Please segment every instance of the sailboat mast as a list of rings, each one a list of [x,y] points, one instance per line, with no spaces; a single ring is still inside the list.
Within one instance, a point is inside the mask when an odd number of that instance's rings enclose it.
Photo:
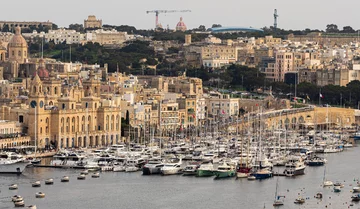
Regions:
[[[34,158],[36,158],[37,146],[37,103],[35,106],[35,135],[34,133],[35,139],[35,151]]]

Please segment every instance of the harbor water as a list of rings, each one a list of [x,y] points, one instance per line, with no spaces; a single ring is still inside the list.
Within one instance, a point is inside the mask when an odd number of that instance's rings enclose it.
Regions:
[[[10,197],[16,194],[23,196],[26,205],[35,204],[38,209],[105,209],[126,208],[167,209],[198,208],[196,209],[243,208],[253,209],[273,208],[272,204],[274,199],[277,178],[279,178],[278,193],[285,196],[283,209],[314,208],[332,208],[336,209],[349,208],[360,208],[360,203],[355,203],[351,206],[352,187],[356,186],[356,182],[360,175],[360,147],[354,147],[343,152],[334,154],[328,154],[324,157],[328,160],[326,166],[318,167],[307,167],[303,176],[291,177],[276,177],[261,181],[249,181],[245,179],[234,179],[215,180],[211,178],[203,178],[177,175],[173,176],[164,176],[156,175],[143,177],[141,172],[131,173],[123,173],[109,172],[101,173],[101,178],[92,178],[89,174],[85,180],[77,180],[80,171],[69,169],[35,168],[28,168],[21,176],[7,175],[0,176],[0,209],[6,209],[15,208]],[[339,181],[345,185],[340,193],[334,193],[332,187],[325,188],[321,186],[326,168],[326,179],[335,182]],[[300,195],[307,199],[303,205],[295,205],[294,200]],[[32,188],[30,183],[36,180],[41,180],[42,184],[40,188]],[[35,199],[35,192],[44,192],[47,196],[42,199]],[[65,175],[70,176],[70,182],[61,184],[60,179]],[[19,185],[19,190],[8,190],[8,185],[14,183]],[[45,185],[44,180],[51,177],[55,181],[54,185]],[[314,199],[314,195],[318,192],[323,192],[323,200]],[[281,171],[285,168],[274,167],[274,172]]]

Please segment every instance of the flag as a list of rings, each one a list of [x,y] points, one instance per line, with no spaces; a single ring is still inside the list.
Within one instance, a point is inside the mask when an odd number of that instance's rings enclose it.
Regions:
[[[322,94],[320,93],[319,97],[320,95],[320,98],[324,98]]]
[[[222,110],[222,114],[225,114],[225,112],[226,111]]]

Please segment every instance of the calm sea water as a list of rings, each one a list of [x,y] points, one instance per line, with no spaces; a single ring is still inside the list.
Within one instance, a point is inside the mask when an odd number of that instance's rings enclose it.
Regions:
[[[328,180],[344,182],[345,186],[340,193],[333,193],[331,188],[322,188],[321,185],[325,167],[307,167],[305,175],[294,178],[278,177],[262,181],[249,181],[245,179],[237,180],[233,179],[217,180],[210,178],[202,178],[178,176],[142,176],[141,172],[133,173],[102,173],[100,178],[94,179],[88,176],[86,180],[76,180],[79,171],[74,170],[39,168],[29,168],[22,176],[0,176],[0,209],[15,208],[10,199],[13,195],[18,194],[24,197],[26,205],[36,204],[38,209],[111,209],[120,208],[125,209],[129,208],[164,209],[171,209],[194,208],[198,209],[241,208],[255,209],[272,208],[277,178],[279,178],[279,195],[285,195],[285,204],[282,208],[287,209],[310,208],[332,208],[337,209],[348,208],[351,201],[351,189],[355,184],[354,179],[360,178],[360,147],[356,147],[338,154],[330,154],[326,156],[328,163],[326,167]],[[304,205],[297,205],[293,203],[299,194],[309,198]],[[41,188],[32,188],[30,183],[35,180],[42,180]],[[8,185],[16,182],[19,186],[19,190],[15,191],[8,190]],[[35,193],[39,191],[46,193],[45,199],[35,199]],[[54,178],[55,184],[49,186],[42,183],[47,178]],[[321,202],[313,197],[317,192],[321,192],[325,195]],[[71,178],[69,183],[61,183],[60,178],[66,174]],[[350,208],[360,208],[360,204],[355,203]]]

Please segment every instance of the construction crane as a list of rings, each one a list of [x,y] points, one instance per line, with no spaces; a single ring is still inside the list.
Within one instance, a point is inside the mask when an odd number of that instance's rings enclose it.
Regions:
[[[146,11],[147,14],[151,13],[155,13],[156,17],[155,24],[155,29],[158,28],[159,24],[159,17],[158,17],[160,13],[178,13],[176,12],[182,13],[187,12],[191,12],[191,10],[153,10],[151,11]]]
[[[277,19],[279,16],[277,13],[277,9],[275,9],[274,12],[274,31],[276,34],[277,26]]]

